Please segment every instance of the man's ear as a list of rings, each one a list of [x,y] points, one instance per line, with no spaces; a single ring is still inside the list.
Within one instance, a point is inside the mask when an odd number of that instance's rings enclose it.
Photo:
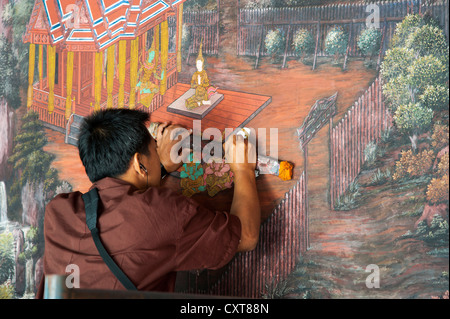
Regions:
[[[139,153],[135,153],[133,156],[132,161],[132,166],[136,173],[144,177],[145,177],[145,173],[140,167],[140,157]]]

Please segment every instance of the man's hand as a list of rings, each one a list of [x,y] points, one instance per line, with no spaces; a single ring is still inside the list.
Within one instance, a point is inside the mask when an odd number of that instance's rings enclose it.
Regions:
[[[231,169],[234,174],[238,174],[241,172],[249,172],[254,173],[256,166],[256,148],[254,144],[245,139],[240,135],[233,135],[228,138],[224,145],[225,157],[227,163],[229,163]]]
[[[171,158],[171,151],[174,146],[181,141],[185,134],[181,134],[187,132],[187,129],[180,125],[176,124],[171,125],[167,123],[161,123],[158,128],[156,141],[157,143],[157,152],[159,156],[161,162],[165,168],[168,173],[175,171],[180,168],[183,163],[182,161],[174,163]]]
[[[238,251],[248,251],[254,249],[258,241],[261,222],[261,214],[255,179],[256,155],[256,149],[254,145],[239,135],[235,135],[228,138],[224,145],[226,162],[229,163],[231,169],[234,175],[234,194],[230,213],[238,217],[241,223],[241,239],[238,247]]]

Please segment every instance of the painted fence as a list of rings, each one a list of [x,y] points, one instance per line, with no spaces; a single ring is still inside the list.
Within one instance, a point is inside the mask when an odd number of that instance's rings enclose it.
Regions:
[[[203,54],[209,54],[211,55],[218,54],[219,50],[219,10],[205,10],[203,11],[184,11],[183,16],[183,23],[184,27],[183,32],[187,32],[189,46],[187,50],[186,58],[188,59],[191,54],[197,55],[200,43],[202,40]]]
[[[324,46],[326,35],[334,26],[341,26],[349,36],[348,56],[362,56],[357,46],[357,39],[362,30],[366,28],[366,21],[372,10],[365,11],[369,3],[353,3],[351,4],[339,4],[290,8],[239,9],[238,19],[237,55],[260,56],[267,55],[264,43],[265,36],[270,30],[281,29],[286,38],[286,45],[285,50],[279,51],[279,55],[293,56],[297,55],[292,45],[295,33],[302,28],[308,30],[316,41],[318,35],[317,56],[327,56]],[[396,24],[408,14],[413,14],[429,12],[440,24],[448,38],[448,0],[444,0],[429,5],[422,0],[402,0],[394,1],[372,2],[379,7],[380,28],[385,35],[384,44],[381,49],[383,55],[394,32]]]
[[[199,293],[211,295],[243,297],[250,298],[260,298],[262,294],[270,294],[271,288],[275,286],[292,272],[300,255],[306,251],[308,246],[308,219],[306,203],[306,188],[305,173],[302,173],[297,183],[290,191],[286,193],[285,197],[275,209],[269,218],[262,226],[260,232],[260,241],[253,251],[237,254],[223,272],[205,271],[198,273],[186,272],[182,273],[184,284],[180,292],[189,293]]]
[[[360,172],[365,161],[364,156],[364,151],[367,144],[372,141],[378,142],[382,132],[393,126],[392,117],[384,102],[382,94],[382,81],[379,76],[372,84],[347,112],[344,116],[330,131],[330,193],[331,207],[334,207],[339,196],[343,195],[349,186],[355,179]]]

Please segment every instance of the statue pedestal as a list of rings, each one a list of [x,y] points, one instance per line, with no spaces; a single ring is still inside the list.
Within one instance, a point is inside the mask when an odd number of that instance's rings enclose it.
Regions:
[[[186,108],[185,103],[186,100],[195,94],[195,89],[191,88],[180,97],[172,103],[167,107],[167,111],[173,113],[185,116],[196,119],[202,119],[216,106],[222,101],[224,97],[223,94],[217,93],[211,96],[210,103],[211,101],[211,105],[201,105],[195,109],[189,110]]]

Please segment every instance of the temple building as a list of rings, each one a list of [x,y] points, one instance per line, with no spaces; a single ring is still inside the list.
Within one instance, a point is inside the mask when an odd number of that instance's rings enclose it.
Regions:
[[[65,134],[65,142],[77,146],[79,128],[83,118],[97,110],[108,108],[122,108],[139,109],[151,112],[151,121],[178,123],[192,129],[193,119],[202,119],[202,125],[222,129],[243,127],[272,101],[270,97],[233,91],[206,85],[204,91],[209,93],[211,100],[205,101],[197,96],[199,108],[187,111],[185,100],[199,94],[187,83],[178,83],[178,74],[182,68],[182,61],[189,61],[181,56],[181,49],[183,22],[183,3],[187,0],[36,0],[23,41],[29,44],[29,61],[27,107],[37,112],[44,125]],[[191,46],[195,47],[204,67],[201,43],[206,44],[217,41],[196,28],[196,33],[191,35]]]
[[[75,117],[83,117],[98,109],[119,107],[154,110],[163,104],[165,92],[177,82],[177,71],[181,71],[181,24],[184,0],[36,0],[23,41],[29,44],[29,76],[27,106],[38,113],[40,119],[49,127],[67,133]],[[140,70],[148,60],[150,46],[155,51],[153,65],[156,73],[165,75],[158,82],[158,92],[150,99],[141,99],[138,85]]]

